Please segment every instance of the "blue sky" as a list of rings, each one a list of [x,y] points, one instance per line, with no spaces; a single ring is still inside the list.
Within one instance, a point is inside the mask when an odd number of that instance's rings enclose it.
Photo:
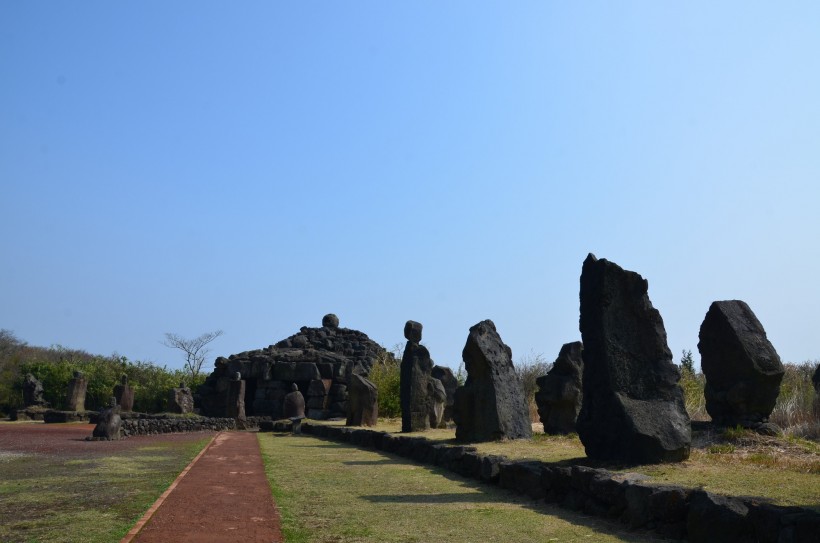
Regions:
[[[181,367],[182,357],[160,344],[166,331],[191,336],[221,328],[226,334],[213,344],[213,357],[263,347],[319,322],[328,311],[387,347],[401,342],[408,318],[424,323],[424,341],[437,363],[457,367],[470,325],[491,318],[516,359],[539,353],[551,361],[565,342],[578,340],[578,282],[583,260],[590,251],[648,278],[650,298],[664,319],[672,353],[696,349],[699,325],[713,300],[742,299],[752,307],[784,361],[820,359],[817,310],[820,305],[820,174],[820,4],[813,2],[571,2],[83,2],[0,2],[0,325],[35,346],[54,344]]]

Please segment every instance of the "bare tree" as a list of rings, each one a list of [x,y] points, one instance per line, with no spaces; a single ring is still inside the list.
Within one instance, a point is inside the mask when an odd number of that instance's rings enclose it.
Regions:
[[[186,359],[184,370],[190,374],[192,384],[196,381],[199,376],[207,355],[210,351],[205,347],[214,340],[223,335],[222,329],[217,331],[205,333],[196,338],[188,339],[182,337],[174,333],[165,333],[166,340],[161,343],[167,347],[179,349],[185,353]]]

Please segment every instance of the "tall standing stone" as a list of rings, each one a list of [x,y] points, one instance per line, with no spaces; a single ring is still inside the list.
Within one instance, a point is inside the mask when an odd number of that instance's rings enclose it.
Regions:
[[[115,385],[113,392],[117,403],[122,411],[129,412],[133,411],[134,397],[134,392],[128,383],[128,379],[127,375],[122,375],[120,384]]]
[[[404,331],[405,337],[408,341],[401,361],[400,390],[400,400],[402,412],[402,432],[424,431],[430,429],[429,415],[433,408],[432,400],[429,393],[429,385],[433,364],[428,350],[420,344],[422,333],[422,325],[414,321],[407,321]]]
[[[378,390],[376,385],[362,375],[354,372],[350,375],[348,391],[348,414],[346,425],[351,426],[376,426],[378,417]]]
[[[539,389],[535,396],[535,401],[537,405],[540,419],[543,424],[545,434],[568,434],[576,431],[576,422],[582,403],[583,344],[579,342],[573,342],[563,345],[558,356],[549,372],[536,380]]]
[[[226,411],[225,417],[241,420],[246,420],[245,404],[246,381],[241,379],[241,372],[236,372],[233,380],[229,384]]]
[[[492,320],[485,320],[471,327],[462,355],[467,373],[466,383],[456,390],[454,401],[454,418],[456,425],[456,439],[460,441],[475,442],[505,439],[529,438],[533,433],[521,382],[514,369],[511,350],[501,339]]]
[[[672,360],[662,319],[648,297],[648,282],[637,273],[625,270],[613,263],[590,254],[584,262],[580,282],[580,327],[583,343],[583,400],[577,423],[578,434],[590,458],[628,463],[653,463],[685,460],[689,456],[691,445],[691,425],[685,408],[679,370]]]
[[[67,411],[85,411],[85,401],[88,383],[81,371],[75,371],[72,378],[68,383],[66,395],[67,401]]]
[[[701,355],[701,366],[706,380],[705,391],[706,409],[715,424],[726,426],[741,426],[753,428],[767,421],[775,405],[785,370],[777,353],[767,338],[765,330],[748,305],[743,300],[713,301],[700,328],[698,348]]]

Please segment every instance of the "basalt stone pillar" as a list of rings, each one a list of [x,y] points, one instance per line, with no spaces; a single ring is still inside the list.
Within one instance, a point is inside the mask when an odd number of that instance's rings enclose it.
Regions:
[[[44,390],[41,382],[30,373],[26,375],[23,384],[23,391],[24,407],[46,407],[47,403],[44,398]]]
[[[547,375],[539,377],[536,381],[539,389],[535,395],[535,401],[537,405],[540,419],[544,426],[544,432],[548,434],[568,434],[576,431],[576,421],[581,408],[582,400],[583,346],[581,342],[574,342],[563,345],[557,358]]]
[[[577,423],[578,434],[590,458],[627,463],[654,463],[685,460],[689,456],[691,445],[691,426],[684,404],[683,392],[678,383],[680,375],[667,344],[667,338],[661,315],[652,305],[648,295],[648,282],[637,273],[625,270],[613,263],[590,254],[584,262],[580,282],[580,327],[583,343],[583,400]]]
[[[753,428],[767,421],[775,405],[781,381],[785,370],[777,353],[769,341],[761,324],[747,304],[738,300],[712,302],[700,328],[698,348],[701,355],[701,366],[706,380],[705,391],[706,409],[715,424],[723,426],[741,426]]]
[[[229,382],[228,394],[225,417],[243,420],[246,418],[245,409],[245,397],[246,381],[242,380],[240,372],[236,372],[234,379]]]
[[[351,426],[376,426],[378,417],[378,390],[376,385],[358,373],[352,373],[349,380],[348,391],[348,413],[346,425]]]
[[[68,384],[66,394],[68,411],[85,411],[85,401],[88,383],[81,371],[75,371],[74,376]]]
[[[433,364],[428,350],[418,343],[421,341],[422,324],[414,321],[407,321],[404,332],[407,342],[401,363],[400,390],[400,398],[402,413],[402,432],[424,431],[430,429],[429,415],[433,408],[432,400],[429,394],[430,381]]]
[[[443,424],[452,420],[452,415],[455,392],[459,384],[451,369],[444,366],[434,366],[431,374],[433,378],[438,379],[443,385],[446,395],[444,410],[442,417]]]
[[[121,384],[115,385],[113,392],[116,400],[122,411],[129,412],[133,411],[134,395],[134,391],[128,384],[128,379],[127,375],[122,375],[121,380]]]
[[[179,387],[171,389],[169,395],[168,411],[174,413],[180,413],[182,414],[194,412],[194,401],[191,389],[181,382]]]
[[[466,383],[456,390],[454,401],[454,418],[456,425],[456,439],[460,441],[475,442],[506,439],[530,438],[532,433],[528,410],[521,383],[513,367],[511,350],[501,339],[492,320],[485,320],[473,326],[470,330],[462,355],[467,373]]]
[[[303,418],[306,416],[305,409],[306,405],[305,398],[299,390],[297,385],[294,383],[291,387],[291,392],[285,395],[283,400],[282,413],[283,418]]]

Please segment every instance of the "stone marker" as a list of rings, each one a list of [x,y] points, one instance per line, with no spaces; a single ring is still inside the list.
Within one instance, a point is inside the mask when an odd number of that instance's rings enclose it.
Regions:
[[[286,418],[305,417],[305,409],[306,405],[305,398],[299,390],[297,384],[293,383],[290,392],[284,396],[282,410],[282,418]]]
[[[134,395],[134,391],[128,384],[128,379],[127,375],[122,375],[120,384],[115,385],[113,392],[116,400],[122,411],[129,412],[133,411]]]
[[[712,302],[700,328],[698,348],[701,355],[701,367],[706,379],[705,391],[706,409],[715,424],[725,426],[755,428],[767,421],[775,405],[781,381],[785,370],[777,353],[769,341],[761,324],[747,304],[738,300]]]
[[[441,381],[431,376],[428,382],[429,387],[428,394],[431,400],[431,405],[432,409],[429,415],[431,428],[447,427],[443,422],[444,411],[447,399],[447,393]]]
[[[441,382],[446,392],[446,399],[442,418],[442,422],[445,423],[452,421],[452,415],[454,398],[455,392],[459,385],[458,381],[449,367],[435,365],[430,375]]]
[[[637,273],[625,270],[613,263],[590,254],[584,262],[580,282],[580,327],[583,343],[583,403],[576,423],[579,436],[590,458],[627,463],[654,463],[686,460],[689,456],[691,445],[691,425],[685,409],[679,370],[672,360],[662,319],[648,297],[648,282]]]
[[[370,381],[361,374],[354,372],[350,377],[348,390],[349,394],[348,399],[348,414],[346,425],[351,426],[376,426],[378,417],[378,390],[375,384]]]
[[[456,439],[460,441],[475,442],[505,439],[530,438],[532,433],[531,424],[522,386],[513,366],[511,349],[503,343],[492,320],[485,320],[471,327],[462,355],[467,373],[466,383],[455,391],[453,416],[456,424]]]
[[[44,398],[44,391],[42,383],[30,373],[26,375],[23,384],[23,391],[24,407],[44,407],[48,405]]]
[[[400,366],[400,399],[402,414],[402,432],[424,431],[430,428],[429,414],[433,409],[432,400],[429,394],[429,382],[433,365],[430,355],[426,347],[419,344],[422,336],[422,325],[414,321],[407,321],[404,331],[407,342]]]
[[[241,372],[236,372],[233,379],[229,384],[226,412],[225,416],[229,418],[234,418],[238,420],[246,420],[245,405],[245,401],[246,381],[242,380]]]
[[[543,424],[545,434],[567,434],[576,432],[576,421],[581,408],[582,400],[583,346],[582,342],[571,342],[563,345],[558,356],[549,372],[536,380],[539,389],[535,395],[535,401],[537,405],[540,419]]]
[[[102,409],[99,414],[97,423],[92,433],[92,438],[99,440],[119,440],[122,421],[120,414],[120,408],[115,397],[111,397],[108,408]]]
[[[84,377],[82,372],[78,371],[74,371],[73,378],[69,381],[66,394],[68,411],[85,411],[85,401],[88,381]]]
[[[194,412],[194,401],[191,389],[184,384],[186,383],[180,383],[180,387],[171,389],[169,393],[169,398],[168,411],[174,413],[180,413],[182,414]]]

